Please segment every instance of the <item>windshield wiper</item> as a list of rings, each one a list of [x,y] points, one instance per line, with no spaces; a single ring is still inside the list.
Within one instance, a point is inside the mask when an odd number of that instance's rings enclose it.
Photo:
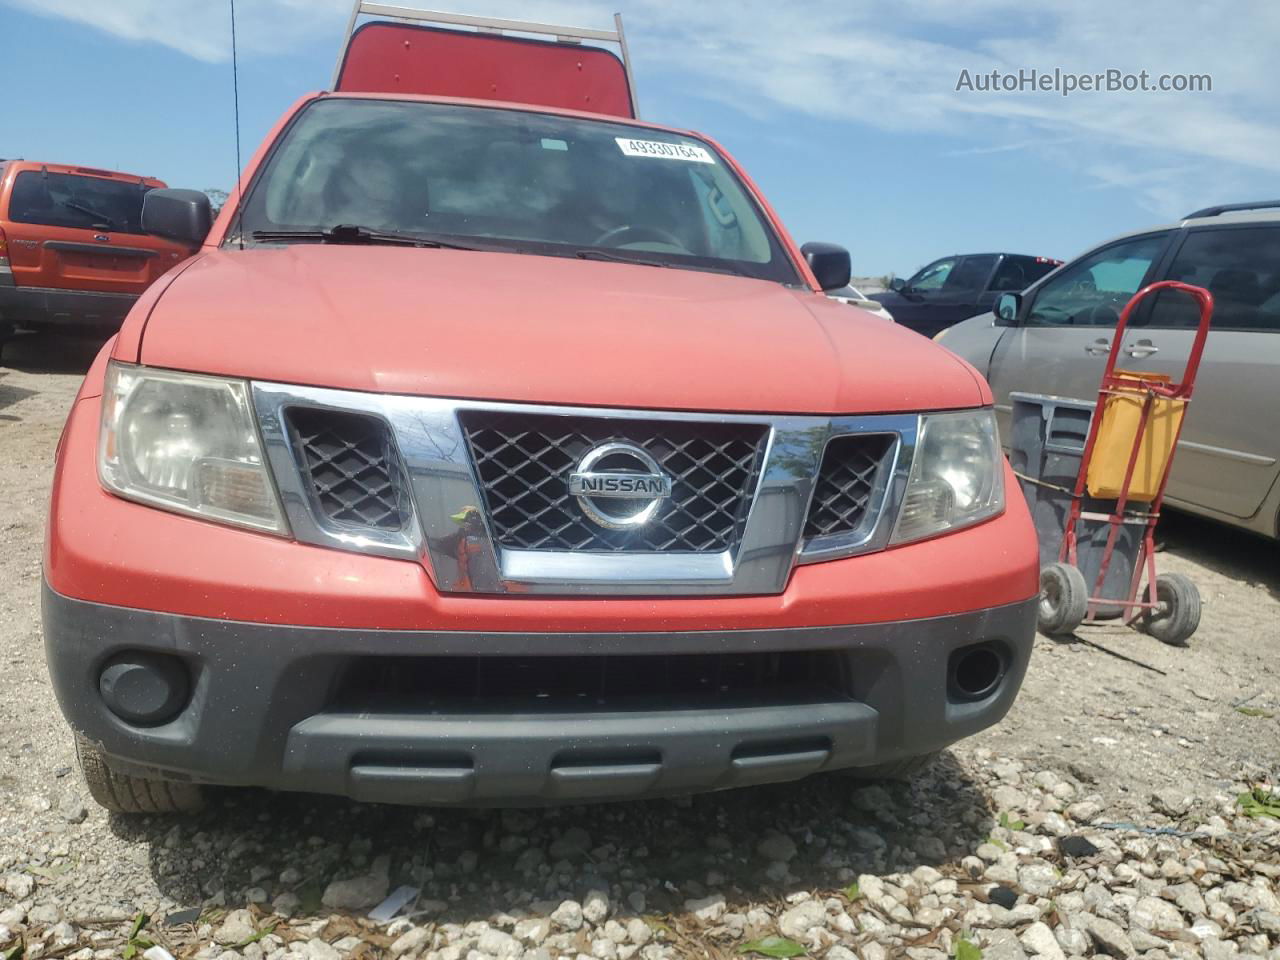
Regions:
[[[107,215],[96,209],[72,199],[66,199],[61,201],[61,205],[95,218],[103,224],[110,228],[115,227],[115,221]]]
[[[339,224],[327,229],[309,230],[257,230],[252,233],[254,241],[269,242],[319,241],[323,243],[346,244],[380,244],[412,246],[422,248],[437,248],[472,251],[478,248],[448,241],[426,235],[393,231],[376,230],[355,224]]]
[[[668,263],[630,256],[624,253],[597,249],[583,249],[575,252],[576,258],[626,263],[654,267],[668,267],[673,266]]]

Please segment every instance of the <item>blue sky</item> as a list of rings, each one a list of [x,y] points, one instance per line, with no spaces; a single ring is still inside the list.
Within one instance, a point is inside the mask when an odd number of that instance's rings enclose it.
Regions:
[[[849,246],[857,275],[906,274],[931,258],[953,252],[1001,249],[1066,258],[1115,233],[1178,217],[1203,204],[1280,196],[1279,60],[1272,49],[1280,30],[1280,5],[1264,0],[1204,4],[1177,11],[1169,3],[1084,0],[1052,7],[1016,0],[810,0],[802,4],[669,0],[421,0],[418,5],[607,28],[615,7],[625,16],[645,118],[695,128],[720,140],[752,173],[799,242],[820,238]],[[0,155],[116,168],[160,177],[175,186],[229,188],[235,174],[228,15],[225,0],[0,0],[0,61],[5,65]],[[238,0],[242,137],[246,158],[297,95],[328,85],[350,0]],[[1058,69],[1079,73],[1118,70],[1212,75],[1212,92],[1057,93],[956,91],[960,71]]]

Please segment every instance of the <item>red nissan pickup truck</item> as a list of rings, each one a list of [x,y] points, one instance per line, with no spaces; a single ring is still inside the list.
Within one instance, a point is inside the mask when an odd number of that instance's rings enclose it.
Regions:
[[[51,677],[94,799],[114,811],[192,810],[204,784],[258,786],[409,804],[517,805],[677,794],[794,779],[822,771],[903,776],[946,745],[999,721],[1014,700],[1031,656],[1038,592],[1036,535],[999,447],[988,386],[968,365],[932,342],[822,296],[849,281],[849,254],[829,244],[796,246],[750,179],[717,143],[701,135],[637,120],[626,64],[601,48],[492,33],[513,25],[458,18],[446,29],[374,22],[351,36],[334,91],[304,96],[271,132],[211,230],[207,200],[192,191],[152,190],[142,213],[147,230],[203,248],[151,286],[88,372],[59,444],[45,552],[44,632]],[[412,72],[459,49],[467,56],[438,75]]]

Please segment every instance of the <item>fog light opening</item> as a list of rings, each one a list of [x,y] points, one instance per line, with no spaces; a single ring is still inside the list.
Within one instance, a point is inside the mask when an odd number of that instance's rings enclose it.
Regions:
[[[995,646],[984,644],[959,650],[952,654],[949,682],[953,698],[968,701],[981,700],[991,695],[999,685],[1005,669],[1005,658]]]
[[[129,651],[116,654],[104,666],[99,676],[99,691],[108,709],[119,718],[133,725],[155,726],[172,720],[187,704],[190,690],[190,677],[186,666],[178,657],[141,651]]]

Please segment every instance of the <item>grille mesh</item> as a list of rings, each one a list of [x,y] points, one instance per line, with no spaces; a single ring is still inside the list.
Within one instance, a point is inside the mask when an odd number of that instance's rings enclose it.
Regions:
[[[401,529],[408,517],[407,499],[401,487],[401,473],[386,424],[377,418],[366,415],[318,409],[295,408],[288,411],[288,421],[318,505],[324,516],[336,522],[388,530]]]
[[[496,540],[504,547],[523,549],[621,551],[719,552],[732,547],[741,536],[755,485],[766,432],[764,425],[567,417],[486,411],[466,411],[461,416]],[[672,479],[672,493],[648,523],[638,530],[609,530],[588,519],[568,489],[568,477],[587,450],[605,441],[629,442],[646,450]]]
[[[822,460],[804,532],[805,539],[853,531],[858,528],[864,519],[873,488],[876,473],[894,443],[892,435],[852,435],[837,437],[828,442]]]

